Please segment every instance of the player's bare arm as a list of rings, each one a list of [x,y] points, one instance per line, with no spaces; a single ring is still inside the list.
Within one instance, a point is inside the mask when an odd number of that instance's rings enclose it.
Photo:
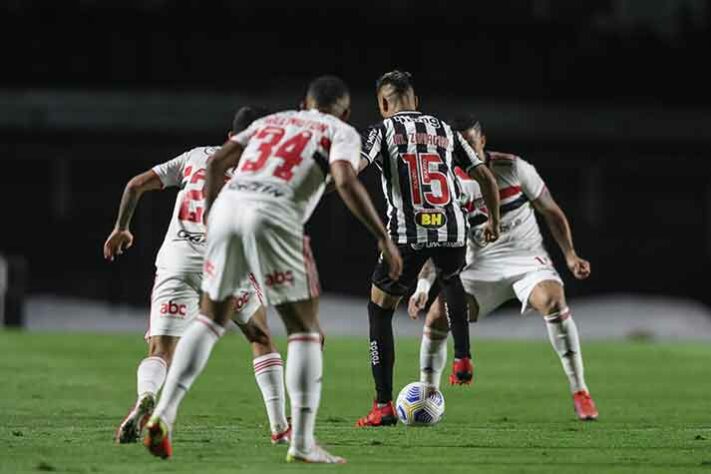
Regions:
[[[578,279],[584,279],[589,277],[591,272],[590,263],[586,260],[579,257],[576,252],[573,243],[571,230],[568,219],[563,211],[553,198],[547,187],[536,200],[532,202],[534,207],[544,218],[548,227],[556,241],[564,256],[568,267],[572,274]]]
[[[377,240],[380,249],[390,269],[390,277],[395,280],[399,278],[402,271],[402,261],[399,251],[390,238],[375,209],[364,187],[357,177],[356,172],[349,162],[343,161],[336,161],[329,165],[336,189],[348,208],[366,227]]]
[[[224,177],[228,170],[237,166],[243,151],[243,147],[239,144],[229,139],[208,161],[206,172],[206,180],[204,189],[205,201],[205,221],[211,207],[225,183]]]
[[[425,308],[427,302],[429,291],[436,278],[436,268],[432,259],[429,259],[424,265],[419,273],[417,286],[415,291],[411,297],[408,304],[408,313],[411,319],[417,319],[419,312]]]
[[[129,229],[130,223],[138,203],[143,193],[147,191],[161,189],[162,185],[159,177],[153,170],[149,170],[134,177],[128,182],[124,190],[120,204],[117,220],[113,230],[107,239],[103,247],[104,258],[113,261],[117,255],[121,255],[125,249],[131,248],[133,241],[133,236]]]
[[[491,242],[495,241],[499,238],[500,232],[500,199],[498,186],[495,178],[492,172],[484,164],[470,169],[468,174],[472,179],[476,180],[481,189],[483,198],[489,212],[489,219],[484,230],[484,236],[487,242]]]

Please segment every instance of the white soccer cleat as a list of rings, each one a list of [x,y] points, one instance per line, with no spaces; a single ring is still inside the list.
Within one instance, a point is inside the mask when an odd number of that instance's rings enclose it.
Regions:
[[[145,425],[152,414],[155,407],[155,398],[151,395],[146,395],[137,402],[124,419],[116,431],[115,439],[116,443],[120,444],[133,443],[137,442]]]
[[[287,454],[286,461],[289,462],[316,463],[327,464],[344,464],[347,462],[344,458],[330,454],[324,449],[315,443],[313,447],[308,453],[299,451],[292,445],[289,449]]]

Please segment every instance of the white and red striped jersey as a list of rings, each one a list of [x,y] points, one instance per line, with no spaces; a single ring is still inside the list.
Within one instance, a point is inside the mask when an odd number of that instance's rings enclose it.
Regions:
[[[205,228],[203,217],[205,204],[203,191],[207,160],[220,147],[197,147],[184,153],[169,161],[156,166],[152,169],[158,176],[164,187],[179,187],[172,217],[162,245],[156,259],[156,267],[166,269],[185,272],[201,272],[205,249]]]
[[[301,111],[284,111],[257,120],[248,128],[230,139],[245,147],[236,171],[228,185],[229,189],[242,193],[252,201],[267,200],[282,206],[286,217],[293,222],[306,223],[323,194],[331,162],[342,160],[348,162],[357,171],[360,158],[361,143],[359,133],[352,127],[334,116],[313,109]]]
[[[496,179],[500,192],[501,236],[496,242],[486,243],[483,237],[483,228],[488,219],[488,213],[479,184],[460,169],[456,170],[465,198],[463,205],[470,225],[467,262],[479,258],[491,258],[499,255],[503,256],[512,250],[517,251],[532,249],[538,249],[544,244],[531,202],[539,197],[545,188],[545,184],[533,165],[515,155],[496,152],[486,152],[486,162]]]

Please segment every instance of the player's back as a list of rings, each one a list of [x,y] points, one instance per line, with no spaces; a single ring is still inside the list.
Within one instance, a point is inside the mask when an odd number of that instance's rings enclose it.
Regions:
[[[229,185],[229,189],[243,194],[246,199],[268,201],[281,206],[302,222],[308,219],[323,193],[330,167],[331,155],[336,159],[348,159],[355,168],[359,159],[360,145],[359,135],[352,127],[333,116],[312,109],[304,111],[287,111],[274,114],[255,121],[247,130],[235,136],[233,140],[245,146],[240,162]]]
[[[466,231],[466,222],[459,206],[460,190],[453,170],[457,165],[467,169],[481,163],[472,149],[457,132],[453,131],[448,124],[434,116],[411,111],[397,113],[371,128],[365,141],[364,156],[380,168],[382,175],[382,184],[388,206],[388,225],[391,236],[398,244],[463,245]]]
[[[194,148],[165,163],[156,166],[152,169],[158,176],[164,187],[179,187],[171,220],[162,246],[156,258],[156,266],[160,268],[169,268],[178,270],[198,272],[201,270],[205,244],[205,228],[203,216],[205,205],[203,190],[206,174],[207,159],[220,148],[207,146]]]

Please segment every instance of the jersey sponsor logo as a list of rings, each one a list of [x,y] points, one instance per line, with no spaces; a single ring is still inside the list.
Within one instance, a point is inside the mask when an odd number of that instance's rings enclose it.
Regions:
[[[294,286],[294,278],[293,274],[291,270],[284,271],[276,271],[272,273],[267,275],[265,283],[268,287],[286,285],[286,284]]]
[[[424,228],[431,229],[436,229],[441,227],[445,225],[447,221],[446,216],[444,212],[440,210],[427,210],[416,213],[415,218],[416,224]]]
[[[174,241],[186,241],[195,244],[204,244],[206,239],[204,232],[190,232],[182,229],[178,232],[177,237]]]
[[[275,186],[269,184],[265,184],[257,182],[244,182],[234,181],[229,185],[229,189],[239,191],[256,192],[270,195],[274,197],[281,197],[285,194],[282,189]]]
[[[244,309],[248,303],[252,295],[248,292],[244,291],[238,296],[235,296],[233,300],[234,302],[234,307],[235,311],[240,311]]]
[[[414,243],[409,245],[413,250],[418,251],[423,249],[436,248],[457,248],[462,247],[467,244],[464,242],[436,242],[419,243]]]
[[[418,115],[414,116],[406,115],[396,115],[392,117],[392,121],[393,120],[403,124],[412,122],[425,123],[431,126],[436,129],[441,127],[441,122],[437,118],[430,116],[424,116]]]
[[[187,313],[187,306],[184,304],[180,304],[174,303],[171,299],[170,301],[161,305],[160,310],[160,314],[163,315],[176,316],[180,316],[184,317]]]

